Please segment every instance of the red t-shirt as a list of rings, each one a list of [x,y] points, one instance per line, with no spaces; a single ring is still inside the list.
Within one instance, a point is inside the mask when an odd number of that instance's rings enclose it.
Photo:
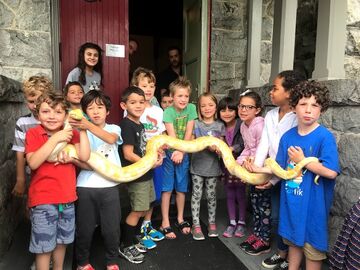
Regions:
[[[70,163],[66,164],[59,164],[55,166],[54,164],[46,161],[37,168],[38,169],[32,171],[28,197],[28,206],[31,207],[44,204],[52,204],[67,203],[75,201],[77,199],[76,190],[76,178],[75,165]],[[35,127],[28,130],[26,134],[25,145],[25,153],[31,153],[37,151],[48,139],[47,133],[41,125]],[[73,136],[70,144],[78,144],[80,141],[79,132],[73,129]]]

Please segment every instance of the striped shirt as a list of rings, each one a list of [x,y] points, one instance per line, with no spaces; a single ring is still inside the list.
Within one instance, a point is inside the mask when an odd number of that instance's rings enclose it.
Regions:
[[[14,142],[13,143],[12,150],[18,152],[25,152],[25,137],[26,133],[30,128],[34,127],[39,124],[39,121],[35,118],[33,114],[29,114],[19,118],[16,123],[15,130]]]

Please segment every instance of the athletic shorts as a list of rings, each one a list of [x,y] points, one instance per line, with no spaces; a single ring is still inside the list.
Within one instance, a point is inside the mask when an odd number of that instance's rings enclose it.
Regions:
[[[324,252],[322,252],[316,249],[311,245],[309,243],[305,243],[303,247],[302,246],[303,252],[304,254],[307,259],[314,261],[320,261],[326,259],[326,253]],[[289,246],[296,246],[291,242],[284,238],[283,239],[284,243]]]
[[[31,231],[31,236],[29,250],[30,252],[38,254],[50,252],[54,250],[57,244],[69,244],[74,241],[75,227],[75,210],[74,203],[69,203],[67,204],[47,204],[35,206],[30,209]]]
[[[132,211],[147,211],[150,209],[150,205],[154,200],[155,202],[155,196],[153,180],[151,179],[147,181],[137,182],[131,182],[127,184],[128,186],[128,193],[130,198],[130,202]]]
[[[188,192],[188,186],[190,177],[189,172],[189,155],[185,153],[183,160],[180,164],[174,164],[171,159],[172,151],[166,151],[166,157],[163,161],[163,165],[164,175],[162,183],[162,192],[170,192],[174,190],[178,192],[182,192],[184,193]]]

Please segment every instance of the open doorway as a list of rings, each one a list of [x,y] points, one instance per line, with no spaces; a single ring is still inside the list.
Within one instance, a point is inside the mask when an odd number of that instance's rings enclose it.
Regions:
[[[168,65],[167,51],[168,47],[176,45],[178,47],[182,50],[183,42],[183,0],[158,0],[154,1],[132,0],[129,3],[129,9],[128,13],[129,19],[129,39],[133,38],[139,43],[139,47],[136,53],[131,58],[131,71],[140,66],[150,69],[156,74],[165,69]]]

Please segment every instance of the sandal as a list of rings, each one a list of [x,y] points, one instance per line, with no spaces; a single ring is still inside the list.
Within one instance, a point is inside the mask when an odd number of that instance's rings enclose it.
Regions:
[[[159,230],[162,232],[166,239],[172,240],[176,238],[176,234],[174,232],[174,231],[170,225],[169,227],[163,228],[160,227]],[[168,233],[169,235],[170,233],[174,233],[175,234],[175,237],[174,238],[170,237],[168,237]]]
[[[192,229],[191,228],[191,226],[189,222],[187,221],[183,221],[180,223],[176,222],[175,225],[180,231],[181,233],[185,235],[190,234],[190,229],[188,233],[184,233],[183,229],[186,228]]]

